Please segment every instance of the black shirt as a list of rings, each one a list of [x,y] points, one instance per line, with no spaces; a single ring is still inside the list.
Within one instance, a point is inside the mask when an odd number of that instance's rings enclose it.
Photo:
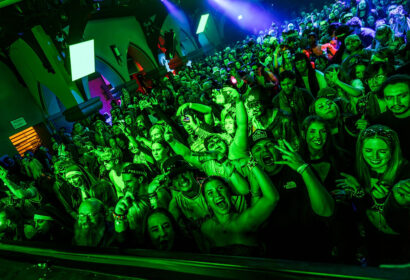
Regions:
[[[374,119],[373,124],[380,124],[385,125],[397,132],[399,138],[403,156],[404,158],[409,159],[410,157],[410,117],[404,118],[399,118],[395,117],[391,111],[386,111],[378,116],[378,117]]]

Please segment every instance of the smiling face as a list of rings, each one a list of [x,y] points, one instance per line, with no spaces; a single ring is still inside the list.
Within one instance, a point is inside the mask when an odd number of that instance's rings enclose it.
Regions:
[[[175,232],[173,228],[170,220],[167,216],[162,213],[154,213],[148,218],[147,225],[150,238],[153,245],[157,250],[170,251],[173,247],[175,236]]]
[[[321,151],[323,148],[326,142],[327,138],[327,132],[324,124],[320,122],[315,122],[311,123],[306,132],[306,140],[307,146],[310,152],[314,152]]]
[[[79,171],[69,171],[71,172],[67,172],[64,177],[66,181],[74,187],[76,188],[80,188],[85,186],[85,179],[83,174]]]
[[[384,90],[384,98],[386,102],[387,106],[392,113],[397,116],[401,116],[409,111],[410,104],[410,95],[409,86],[404,83],[399,83],[386,86]]]
[[[389,162],[391,158],[391,152],[389,147],[385,141],[379,138],[369,138],[364,140],[363,144],[362,153],[364,159],[366,163],[370,166],[372,170],[381,172],[385,171]]]
[[[211,180],[204,185],[204,190],[205,198],[208,204],[212,210],[214,214],[224,215],[229,213],[231,206],[230,198],[228,194],[228,190],[225,184],[218,180]]]

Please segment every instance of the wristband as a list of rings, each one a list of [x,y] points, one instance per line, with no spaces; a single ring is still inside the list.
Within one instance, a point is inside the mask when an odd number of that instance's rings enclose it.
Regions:
[[[257,166],[257,162],[254,160],[250,160],[247,164],[247,166],[250,172],[252,171],[255,166]]]
[[[304,164],[297,168],[297,171],[301,176],[302,174],[309,166],[309,164],[305,163]]]

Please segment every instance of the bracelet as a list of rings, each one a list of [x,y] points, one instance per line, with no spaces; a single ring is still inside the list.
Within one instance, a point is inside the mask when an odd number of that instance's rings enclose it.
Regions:
[[[352,197],[359,198],[363,198],[365,195],[365,193],[363,189],[358,189],[360,190],[355,190],[352,194],[351,193]]]
[[[250,160],[247,164],[247,166],[250,172],[254,169],[253,168],[257,166],[257,162],[256,161],[252,159],[253,160]]]
[[[304,164],[297,168],[297,171],[301,176],[302,174],[309,166],[309,164],[305,163]]]
[[[122,215],[116,214],[114,211],[113,216],[115,221],[123,221],[127,219],[127,215],[126,214]]]

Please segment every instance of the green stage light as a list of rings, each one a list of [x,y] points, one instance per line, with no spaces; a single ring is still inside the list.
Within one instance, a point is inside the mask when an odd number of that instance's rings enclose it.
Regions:
[[[204,32],[207,22],[208,22],[209,14],[204,14],[206,15],[202,15],[198,26],[196,34],[200,34],[200,33]]]
[[[69,46],[69,51],[71,70],[72,81],[74,81],[91,74],[95,72],[95,63],[94,44],[94,40],[91,40],[79,43]]]

